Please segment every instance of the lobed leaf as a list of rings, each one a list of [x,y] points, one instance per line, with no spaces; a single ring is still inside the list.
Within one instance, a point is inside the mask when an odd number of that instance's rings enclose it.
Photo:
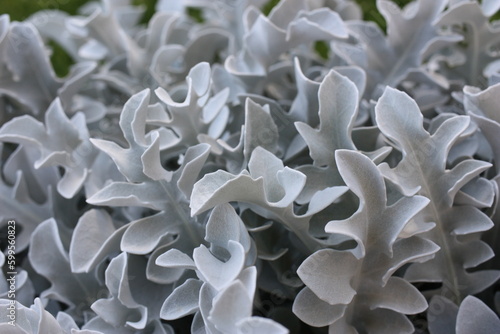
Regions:
[[[376,119],[382,132],[399,147],[403,154],[403,159],[392,169],[386,164],[381,164],[380,169],[383,174],[401,187],[402,191],[408,193],[418,193],[430,199],[430,204],[422,213],[427,221],[435,222],[436,226],[424,236],[439,245],[441,249],[433,259],[423,264],[413,264],[404,276],[411,281],[431,281],[450,282],[454,298],[458,301],[467,295],[476,293],[495,282],[500,274],[495,271],[468,273],[465,269],[469,257],[467,249],[474,249],[477,241],[473,238],[463,242],[457,238],[457,234],[469,235],[489,229],[492,225],[491,220],[474,206],[452,206],[455,195],[460,188],[491,166],[485,162],[470,159],[462,161],[450,170],[446,170],[447,155],[451,147],[466,129],[469,123],[469,117],[458,116],[445,120],[432,136],[422,127],[422,116],[415,102],[405,94],[388,87],[376,106]],[[487,260],[490,256],[485,252],[473,261],[478,264]]]
[[[306,286],[294,301],[293,311],[302,320],[314,326],[329,326],[329,330],[340,330],[348,332],[390,331],[411,332],[412,328],[411,323],[401,314],[414,314],[424,311],[428,304],[418,290],[405,280],[391,276],[396,269],[409,262],[428,260],[438,249],[436,245],[415,237],[400,239],[401,232],[411,218],[420,212],[429,202],[426,198],[419,196],[401,198],[391,206],[387,206],[387,195],[383,178],[374,163],[367,157],[356,151],[337,150],[335,154],[339,172],[346,184],[355,195],[359,197],[359,208],[352,216],[342,221],[329,221],[324,230],[329,233],[339,233],[353,238],[359,244],[354,250],[340,251],[328,249],[317,251],[306,259],[299,267],[297,273]],[[383,323],[376,319],[383,315],[391,321]]]

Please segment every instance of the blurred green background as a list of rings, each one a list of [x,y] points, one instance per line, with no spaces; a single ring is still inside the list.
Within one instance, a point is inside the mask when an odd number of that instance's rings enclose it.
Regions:
[[[10,14],[12,20],[20,21],[25,19],[35,12],[44,9],[58,9],[72,14],[76,14],[79,7],[91,0],[0,0],[0,13],[6,13]],[[383,26],[386,25],[382,17],[376,9],[376,0],[355,0],[362,7],[364,14],[364,19],[374,21]],[[147,22],[154,12],[154,8],[157,0],[133,0],[134,5],[142,5],[146,6],[147,10],[143,19],[143,22]],[[263,9],[266,14],[271,10],[273,6],[277,4],[280,0],[270,0]],[[394,0],[399,6],[403,6],[412,0]]]
[[[9,14],[12,21],[22,21],[37,11],[45,9],[58,9],[73,14],[77,14],[78,8],[91,0],[0,0],[0,14]],[[56,44],[48,42],[52,49],[51,61],[58,76],[63,77],[68,73],[70,67],[73,63],[71,58],[67,55],[65,51]],[[373,21],[380,25],[382,29],[385,29],[385,21],[376,8],[376,0],[355,0],[362,7],[364,15],[364,19]],[[141,21],[146,24],[154,13],[157,0],[133,0],[133,5],[142,5],[146,7],[146,11]],[[318,42],[315,46],[316,51],[324,58],[328,57],[328,46],[324,43]],[[280,0],[271,0],[263,7],[263,12],[267,14]],[[203,20],[201,12],[195,9],[189,9],[188,14],[199,21]],[[403,6],[412,0],[394,0],[399,6]]]
[[[0,13],[7,13],[11,16],[11,20],[15,20],[20,21],[25,19],[35,12],[44,9],[58,9],[72,14],[76,14],[80,6],[92,0],[0,0]],[[145,22],[154,12],[154,7],[157,0],[133,0],[134,5],[144,5],[147,7],[147,11],[145,15]]]

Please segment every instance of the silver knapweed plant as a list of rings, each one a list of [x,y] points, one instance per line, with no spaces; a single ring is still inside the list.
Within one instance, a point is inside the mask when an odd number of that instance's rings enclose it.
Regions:
[[[29,334],[163,334],[192,332],[197,334],[374,333],[484,334],[498,332],[500,305],[500,203],[500,21],[495,21],[500,0],[415,0],[403,8],[389,0],[377,0],[377,9],[386,21],[386,32],[375,23],[362,20],[360,7],[351,0],[280,0],[267,16],[262,12],[267,0],[160,0],[148,25],[139,24],[144,9],[127,0],[103,0],[87,4],[74,16],[55,10],[38,12],[23,22],[12,22],[7,14],[0,16],[0,310],[0,333]],[[74,61],[66,78],[57,77],[50,61],[50,43],[56,42]]]

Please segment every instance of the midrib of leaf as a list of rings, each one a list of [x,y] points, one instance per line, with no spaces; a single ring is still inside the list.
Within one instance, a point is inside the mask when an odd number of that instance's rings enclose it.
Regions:
[[[35,76],[35,80],[38,87],[41,91],[48,102],[48,103],[52,102],[54,96],[50,93],[49,88],[46,81],[41,73],[42,68],[37,68],[33,62],[29,62],[29,68],[31,69],[31,73]],[[55,75],[49,59],[45,63],[47,71],[51,74]],[[29,48],[32,53],[36,54],[38,50],[33,50],[34,48],[32,43]],[[41,57],[45,57],[42,54]],[[53,79],[55,78],[50,78]]]
[[[311,254],[318,250],[318,248],[320,245],[318,241],[308,233],[308,229],[310,217],[295,217],[293,214],[293,210],[290,206],[287,211],[285,208],[283,211],[283,217],[282,221],[301,241],[307,248]]]
[[[167,201],[171,204],[171,208],[173,208],[176,215],[181,221],[184,229],[188,234],[190,240],[192,241],[193,247],[197,247],[201,244],[203,244],[203,242],[193,229],[190,227],[191,222],[191,218],[187,213],[178,203],[175,198],[176,196],[172,194],[169,185],[163,179],[159,182],[167,197]]]
[[[358,260],[362,262],[358,267],[354,276],[354,280],[351,282],[351,286],[356,292],[351,302],[347,306],[346,312],[345,316],[349,325],[355,322],[355,315],[361,313],[356,311],[359,308],[357,300],[359,295],[358,291],[362,290],[363,285],[364,286],[363,282],[365,281],[366,267],[367,260],[369,260],[369,256],[372,255],[379,256],[379,252],[372,252],[370,249],[370,243],[367,242],[365,245],[365,256]],[[370,217],[368,214],[364,214],[364,219],[366,222],[370,222]],[[366,235],[370,235],[370,231],[368,230]]]
[[[435,220],[436,225],[430,233],[436,230],[440,233],[434,233],[439,238],[440,242],[438,245],[442,248],[438,251],[444,253],[446,261],[446,266],[449,276],[448,278],[452,280],[452,291],[458,302],[462,300],[458,287],[457,275],[452,263],[453,261],[447,239],[447,233],[444,231],[442,222],[440,212],[436,205],[440,201],[433,198],[429,183],[428,183],[419,160],[417,156],[414,154],[415,150],[411,142],[406,142],[412,149],[412,161],[417,166],[419,175],[419,184],[424,188],[420,190],[420,194],[430,199],[430,202],[424,210],[428,211],[428,208],[430,208],[436,221]]]
[[[38,85],[37,85],[40,90],[43,94],[43,95],[46,99],[47,103],[49,103],[52,101],[54,96],[50,93],[47,83],[40,74],[38,70],[36,68],[31,72],[34,73],[35,79]]]
[[[60,242],[63,247],[63,253],[60,255],[67,260],[63,265],[67,267],[68,273],[73,274],[72,277],[79,288],[86,294],[83,296],[78,295],[76,300],[83,300],[87,305],[91,305],[97,299],[95,295],[91,291],[87,289],[87,285],[82,280],[84,276],[90,276],[90,273],[73,273],[70,266],[69,259],[67,257],[68,253],[61,241],[59,227],[56,223],[57,236],[53,236],[59,238],[54,242]],[[68,296],[61,296],[66,300],[72,303],[76,310],[79,306],[78,304],[74,304],[72,298]],[[51,285],[50,289],[53,292],[57,292],[57,286],[50,280]],[[94,284],[97,282],[93,282]]]
[[[249,202],[250,204],[255,205],[271,212],[273,216],[272,218],[279,221],[288,229],[295,234],[297,238],[301,241],[308,251],[308,255],[312,254],[318,250],[324,248],[317,239],[311,236],[308,232],[309,223],[310,217],[298,217],[294,215],[292,206],[293,204],[284,208],[268,207],[262,204],[258,202]]]
[[[87,305],[91,305],[92,303],[96,301],[98,296],[93,294],[87,289],[87,285],[83,283],[81,279],[83,278],[82,275],[90,275],[86,273],[85,274],[77,273],[73,273],[73,276],[82,290],[85,292],[85,297],[81,299],[83,299],[86,303],[87,301]],[[70,272],[71,272],[71,268],[69,262],[68,263],[68,267],[70,268]],[[77,306],[79,305],[74,305]]]
[[[198,129],[199,124],[196,124],[195,119],[190,115],[188,116],[189,122],[189,124],[191,128],[191,131],[190,131],[193,136],[195,141],[197,140],[197,134],[204,133],[206,132],[204,128],[204,124],[205,126],[204,122],[200,122],[203,126],[199,127],[202,128],[200,132]],[[200,109],[200,113],[199,115],[203,113],[203,107],[199,107]],[[195,107],[196,105],[198,108],[198,103],[199,97],[195,103]]]
[[[203,122],[199,122],[203,125],[199,127],[199,125],[194,118],[192,114],[191,105],[190,108],[186,108],[183,113],[178,113],[176,114],[181,120],[180,124],[184,123],[186,126],[182,127],[183,131],[185,128],[187,131],[183,133],[188,133],[190,136],[180,136],[186,138],[190,137],[194,139],[193,145],[197,143],[197,134],[204,133],[206,132],[206,124]],[[172,122],[169,128],[177,134],[181,135],[182,131],[176,131],[174,127],[176,124],[175,118],[172,118]],[[198,106],[198,100],[202,97],[198,97],[194,104],[194,110],[203,112],[203,106]],[[186,120],[182,121],[182,119],[184,116]],[[189,141],[188,139],[184,141]],[[189,144],[188,142],[184,144]],[[194,89],[192,93],[194,93]],[[200,115],[200,113],[197,114]]]
[[[415,53],[414,46],[418,38],[415,37],[419,35],[419,34],[415,33],[408,46],[403,53],[401,57],[398,57],[398,59],[396,63],[392,68],[389,73],[384,80],[383,83],[384,86],[387,85],[394,87],[398,84],[393,82],[395,74],[402,66],[402,65],[408,57],[409,55],[413,55]],[[419,31],[421,36],[421,30],[423,29],[419,29]],[[413,67],[407,67],[407,69],[411,69]]]

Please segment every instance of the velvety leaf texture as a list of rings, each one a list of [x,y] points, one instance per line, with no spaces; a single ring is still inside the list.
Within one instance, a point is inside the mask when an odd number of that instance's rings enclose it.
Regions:
[[[500,0],[191,0],[51,1],[0,1],[0,333],[45,334],[198,334],[375,333],[460,334],[498,332],[500,304],[500,109]]]
[[[75,317],[83,317],[81,305],[91,303],[97,296],[100,285],[97,279],[91,274],[79,274],[75,275],[71,273],[68,255],[61,242],[57,224],[53,218],[40,224],[33,233],[32,238],[32,243],[37,246],[30,248],[29,254],[29,258],[35,271],[47,279],[51,284],[50,289],[45,290],[40,297],[46,299],[51,299],[60,301],[69,305],[68,311]],[[54,263],[54,265],[48,265],[47,263]],[[34,249],[38,249],[35,253]]]
[[[461,62],[460,66],[453,66],[453,71],[460,71],[461,76],[467,78],[468,84],[476,86],[481,85],[481,80],[487,69],[487,65],[495,61],[497,57],[492,52],[492,50],[484,46],[497,44],[499,42],[498,27],[489,23],[489,19],[492,14],[492,10],[484,7],[490,5],[485,3],[482,8],[476,1],[466,1],[450,7],[439,19],[436,24],[442,26],[451,26],[459,24],[464,27],[458,31],[464,37],[464,43],[457,45],[458,51],[465,54]],[[465,63],[464,59],[468,59]]]
[[[312,166],[305,165],[297,168],[307,176],[307,182],[299,200],[303,201],[310,198],[314,192],[326,186],[343,185],[337,169],[334,152],[338,149],[344,149],[357,150],[352,137],[352,131],[358,112],[358,106],[359,92],[354,83],[346,77],[335,71],[331,71],[324,79],[320,85],[318,94],[319,104],[319,129],[315,129],[304,123],[296,123],[297,130],[308,145],[311,158],[315,161]],[[380,159],[389,153],[390,148],[381,148],[373,152],[365,153],[375,160]]]
[[[405,197],[387,207],[386,190],[382,176],[371,160],[360,153],[346,150],[337,150],[336,157],[340,174],[349,188],[360,200],[360,207],[351,217],[343,221],[330,221],[325,228],[327,232],[344,234],[356,240],[358,245],[353,251],[339,251],[328,249],[318,251],[305,260],[298,269],[299,276],[307,287],[297,298],[294,304],[294,312],[306,323],[315,325],[317,316],[316,312],[305,311],[309,308],[329,310],[332,314],[323,325],[330,325],[332,330],[338,321],[358,332],[368,332],[373,330],[367,320],[374,316],[371,311],[381,309],[395,311],[386,313],[393,324],[406,323],[405,327],[399,330],[412,333],[412,326],[401,314],[416,314],[426,309],[427,303],[418,290],[406,281],[400,278],[391,276],[397,268],[408,262],[417,262],[422,259],[426,259],[437,251],[439,247],[428,241],[413,247],[419,240],[416,236],[397,240],[402,230],[409,220],[429,204],[429,200],[421,196]],[[413,248],[412,254],[395,254],[395,250],[403,250],[405,246]],[[389,331],[397,331],[396,326]]]
[[[422,116],[415,102],[404,93],[388,88],[379,101],[376,108],[377,120],[381,131],[403,151],[404,157],[395,168],[391,168],[386,164],[382,164],[380,168],[383,174],[401,186],[403,192],[417,192],[431,200],[427,209],[422,213],[421,222],[432,221],[437,227],[426,233],[428,238],[437,243],[441,249],[433,259],[423,264],[415,264],[406,272],[405,277],[411,281],[438,281],[446,283],[441,290],[452,294],[452,298],[460,300],[465,296],[479,292],[496,281],[500,275],[499,271],[477,271],[471,274],[465,270],[488,260],[492,256],[488,246],[476,237],[462,240],[458,237],[475,234],[489,229],[494,225],[489,217],[473,206],[453,206],[453,200],[456,192],[469,181],[490,167],[488,163],[471,159],[462,161],[450,169],[446,169],[446,160],[448,151],[471,121],[465,116],[456,116],[445,121],[432,136],[422,127]],[[442,146],[437,147],[431,143],[440,141]],[[466,250],[482,250],[472,254]]]
[[[438,34],[437,29],[434,25],[434,21],[438,18],[446,5],[447,1],[420,0],[412,2],[402,9],[394,2],[387,0],[377,0],[377,7],[387,23],[387,36],[385,36],[378,26],[371,22],[352,21],[348,23],[348,28],[357,41],[357,45],[347,44],[340,44],[336,46],[340,54],[347,62],[363,67],[369,76],[368,92],[378,99],[385,85],[395,87],[412,72],[420,72],[427,50],[438,45],[447,44],[453,42],[453,37],[446,36]],[[425,70],[423,75],[430,76]]]
[[[60,100],[56,99],[50,106],[45,115],[45,125],[39,122],[30,116],[23,116],[16,118],[5,124],[0,129],[0,140],[30,146],[34,146],[40,151],[40,157],[34,164],[35,168],[42,168],[48,166],[62,166],[66,172],[57,185],[57,189],[62,196],[69,198],[73,197],[82,186],[86,179],[90,168],[96,156],[96,152],[89,147],[88,138],[88,131],[85,125],[85,119],[83,114],[76,114],[70,121],[64,112]],[[32,136],[25,136],[29,132]],[[62,142],[60,138],[67,138]]]

